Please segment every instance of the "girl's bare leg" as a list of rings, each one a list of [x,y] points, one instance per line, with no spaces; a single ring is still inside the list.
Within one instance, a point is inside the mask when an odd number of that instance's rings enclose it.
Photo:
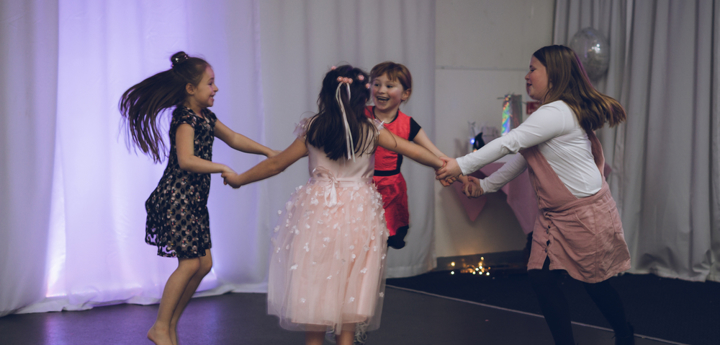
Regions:
[[[325,332],[321,331],[306,331],[306,345],[322,345],[324,341],[324,338]]]
[[[345,324],[343,327],[341,334],[336,336],[336,344],[339,345],[353,345],[354,341],[355,334],[355,330],[354,325],[349,325]]]
[[[179,259],[178,267],[171,275],[166,283],[161,300],[156,321],[148,332],[147,337],[156,344],[161,345],[174,345],[170,336],[170,321],[179,301],[192,277],[196,274],[200,266],[200,260],[196,258],[191,259]]]
[[[172,315],[170,322],[170,335],[173,345],[178,345],[177,330],[177,325],[181,316],[202,280],[210,271],[212,267],[212,258],[209,248],[204,256],[199,257],[200,265],[199,263],[199,268],[196,273],[192,277],[186,287]]]

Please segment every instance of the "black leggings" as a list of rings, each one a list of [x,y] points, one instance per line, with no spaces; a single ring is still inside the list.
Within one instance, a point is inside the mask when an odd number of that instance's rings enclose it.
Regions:
[[[529,270],[528,275],[530,282],[538,298],[541,309],[555,341],[557,345],[574,344],[569,308],[567,301],[561,289],[560,284],[563,274],[561,270],[549,270],[549,258],[547,258],[541,270]],[[623,304],[617,292],[607,281],[593,284],[583,283],[585,289],[612,327],[617,337],[624,337],[629,336],[631,332],[627,324]]]

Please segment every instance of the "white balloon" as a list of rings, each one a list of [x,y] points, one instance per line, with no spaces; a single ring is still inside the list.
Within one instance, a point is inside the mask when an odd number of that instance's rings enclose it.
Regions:
[[[592,80],[596,80],[604,74],[608,69],[610,57],[609,52],[609,46],[608,42],[602,34],[591,27],[580,29],[572,38],[569,47],[575,51],[583,65],[588,76]]]

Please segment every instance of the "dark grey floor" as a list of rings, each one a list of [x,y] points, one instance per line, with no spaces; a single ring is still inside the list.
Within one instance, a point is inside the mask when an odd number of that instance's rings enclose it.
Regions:
[[[551,336],[543,319],[538,316],[388,287],[383,311],[381,328],[369,334],[368,345],[410,344],[414,345],[515,344],[552,344]],[[0,345],[30,345],[39,344],[68,345],[103,344],[151,344],[145,337],[146,331],[154,321],[158,305],[149,306],[129,305],[125,304],[96,308],[86,311],[11,315],[0,318]],[[219,296],[198,298],[191,301],[179,326],[180,344],[304,344],[303,333],[285,331],[279,327],[276,318],[266,314],[266,294],[227,294]],[[573,326],[577,342],[583,345],[614,344],[611,332],[577,324]],[[636,345],[667,344],[666,342],[636,337]]]

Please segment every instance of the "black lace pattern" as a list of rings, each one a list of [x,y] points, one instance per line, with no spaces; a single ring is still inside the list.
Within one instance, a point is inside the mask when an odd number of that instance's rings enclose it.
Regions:
[[[216,117],[211,111],[204,109],[201,116],[196,115],[190,108],[179,106],[173,111],[169,134],[171,147],[167,166],[156,188],[145,203],[147,213],[145,242],[158,247],[157,255],[165,257],[194,258],[206,255],[205,251],[212,247],[209,229],[209,217],[207,205],[211,179],[210,174],[194,173],[180,169],[176,149],[176,131],[181,124],[190,124],[194,129],[194,155],[203,159],[211,161]]]

